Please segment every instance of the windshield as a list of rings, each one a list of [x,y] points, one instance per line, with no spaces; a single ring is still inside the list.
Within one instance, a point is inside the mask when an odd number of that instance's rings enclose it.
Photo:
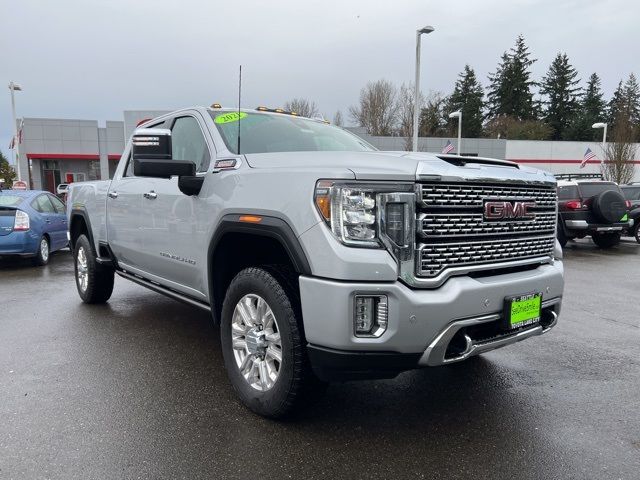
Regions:
[[[232,153],[238,153],[238,123],[240,123],[240,154],[279,152],[314,151],[371,151],[376,149],[355,135],[340,128],[320,122],[294,116],[267,114],[248,112],[230,112],[210,111],[211,116],[227,147]]]
[[[600,194],[605,191],[610,190],[620,192],[619,187],[613,183],[609,183],[600,182],[596,183],[580,183],[579,187],[583,198],[590,198]]]
[[[23,201],[23,197],[14,195],[2,194],[0,194],[0,207],[13,207],[17,206]]]

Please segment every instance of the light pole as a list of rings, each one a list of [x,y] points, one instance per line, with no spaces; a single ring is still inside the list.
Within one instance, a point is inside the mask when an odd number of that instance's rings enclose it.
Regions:
[[[603,155],[601,161],[602,166],[604,163],[604,157],[606,154],[606,147],[607,127],[607,123],[604,123],[600,122],[598,123],[594,123],[591,128],[598,129],[602,128],[603,130],[603,136],[602,145]]]
[[[418,149],[418,137],[419,115],[419,96],[420,89],[419,85],[420,79],[420,61],[421,39],[421,35],[430,33],[434,31],[433,26],[425,26],[425,27],[416,31],[416,54],[415,77],[414,103],[413,122],[413,146],[412,150],[417,153]]]
[[[12,114],[13,118],[14,130],[14,151],[15,159],[14,163],[17,173],[18,180],[21,180],[19,148],[18,128],[17,123],[15,104],[14,91],[22,91],[21,86],[12,81],[7,85],[11,93]]]
[[[458,155],[462,155],[461,144],[461,136],[462,118],[462,114],[461,109],[457,111],[449,114],[449,118],[457,118],[458,120],[458,134],[457,153]]]

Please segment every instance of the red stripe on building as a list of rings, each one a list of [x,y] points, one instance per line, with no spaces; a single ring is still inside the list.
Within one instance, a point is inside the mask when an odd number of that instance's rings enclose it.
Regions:
[[[79,160],[99,160],[100,158],[98,154],[88,154],[50,153],[27,153],[27,159],[49,159],[54,160],[58,159]],[[122,156],[119,154],[109,154],[108,157],[109,160],[119,160]]]
[[[507,160],[518,163],[551,164],[581,164],[584,160],[569,160],[561,159],[563,160],[549,159],[507,159]],[[602,160],[590,160],[585,163],[590,164],[600,164]],[[640,160],[633,160],[628,163],[640,164]]]

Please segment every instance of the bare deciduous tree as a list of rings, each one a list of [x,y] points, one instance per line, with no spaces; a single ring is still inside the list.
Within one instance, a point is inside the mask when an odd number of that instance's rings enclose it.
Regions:
[[[340,110],[337,110],[333,118],[333,122],[332,123],[337,126],[342,127],[343,125],[343,119],[342,114]]]
[[[398,135],[405,138],[405,143],[404,147],[406,151],[412,151],[413,122],[414,108],[415,104],[414,99],[415,92],[414,88],[411,84],[407,85],[403,84],[400,88],[398,96],[397,106],[398,116]],[[424,106],[424,97],[420,92],[419,99],[419,110],[421,111]]]
[[[286,111],[294,112],[301,116],[311,118],[318,115],[319,111],[317,105],[312,101],[302,98],[295,98],[283,104]]]
[[[613,141],[608,143],[605,150],[605,161],[602,168],[603,179],[615,182],[619,184],[627,184],[633,179],[635,171],[635,165],[633,162],[636,152],[636,146],[633,142],[634,138],[634,127],[630,119],[622,111],[616,122],[616,127],[614,131]]]
[[[355,122],[360,126],[365,128],[369,134],[377,136],[387,136],[393,133],[397,118],[397,108],[396,104],[397,90],[395,86],[389,81],[383,79],[374,82],[370,82],[361,90],[359,102],[358,106],[350,106],[349,111],[350,115]]]

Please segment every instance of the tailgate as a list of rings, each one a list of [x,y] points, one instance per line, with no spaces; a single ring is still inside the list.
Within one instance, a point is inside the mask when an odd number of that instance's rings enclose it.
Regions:
[[[8,207],[0,207],[0,236],[7,235],[13,231],[14,224],[15,218],[15,213],[16,209]]]

